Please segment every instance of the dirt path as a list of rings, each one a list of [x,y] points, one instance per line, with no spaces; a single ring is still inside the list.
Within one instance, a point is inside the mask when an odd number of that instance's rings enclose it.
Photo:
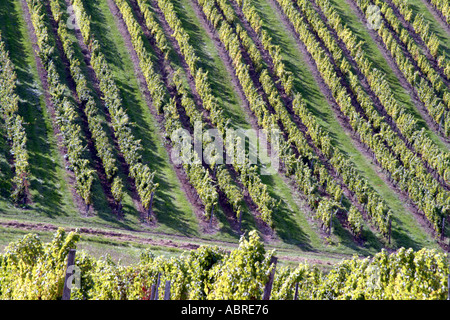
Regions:
[[[71,165],[64,156],[66,153],[61,133],[56,123],[56,117],[55,108],[51,100],[47,76],[47,73],[38,54],[40,50],[37,44],[37,38],[33,24],[31,20],[30,12],[26,0],[20,0],[28,33],[31,41],[39,78],[42,85],[45,104],[52,121],[53,134],[56,138],[58,151],[65,167],[67,168]],[[92,205],[88,212],[83,199],[78,194],[75,189],[76,179],[74,173],[66,168],[64,178],[72,195],[73,202],[81,214],[88,216],[89,214],[93,214],[93,210]]]
[[[106,238],[112,241],[137,243],[143,245],[163,247],[189,251],[195,250],[204,245],[213,246],[217,246],[228,252],[238,247],[238,243],[215,241],[217,240],[195,239],[189,237],[165,234],[162,237],[155,233],[141,232],[135,235],[118,231],[99,229],[84,227],[77,228],[69,227],[64,227],[65,232],[73,232],[77,231],[81,236],[81,240],[83,240],[83,235],[90,236],[98,236]],[[296,252],[289,250],[284,250],[280,249],[276,255],[279,259],[284,261],[313,264],[327,266],[332,266],[330,260],[337,261],[344,259],[351,259],[351,255],[311,252]],[[22,221],[10,220],[0,220],[0,227],[8,228],[27,231],[31,233],[48,232],[56,232],[60,226],[46,223],[34,223]]]
[[[155,245],[190,250],[194,250],[201,246],[191,243],[174,241],[162,239],[156,240],[132,235],[110,230],[81,227],[80,228],[64,227],[67,232],[78,231],[82,236],[83,234],[90,235],[102,236],[118,241],[128,241],[143,244]],[[0,226],[9,228],[13,228],[23,230],[28,230],[32,232],[41,232],[45,231],[50,232],[54,232],[60,227],[52,224],[42,223],[32,223],[12,220],[14,221],[0,221]]]

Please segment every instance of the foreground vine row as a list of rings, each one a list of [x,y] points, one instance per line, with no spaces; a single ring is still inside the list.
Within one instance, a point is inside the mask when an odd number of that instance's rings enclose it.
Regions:
[[[80,286],[72,289],[71,300],[138,300],[149,299],[152,287],[159,278],[158,299],[163,299],[165,282],[171,281],[170,300],[262,300],[264,288],[275,265],[271,263],[274,251],[267,252],[264,245],[255,232],[251,232],[247,238],[242,237],[237,248],[228,253],[217,247],[203,246],[180,257],[167,258],[162,256],[155,256],[149,251],[142,251],[139,263],[126,266],[116,263],[108,256],[98,259],[83,251],[76,252],[75,264],[80,271]],[[384,250],[370,258],[356,258],[344,260],[332,266],[328,273],[321,272],[316,266],[304,264],[294,267],[276,267],[274,274],[271,300],[292,300],[296,294],[299,300],[372,300],[446,299],[449,270],[448,256],[431,249],[414,250],[402,248],[391,254]],[[4,254],[0,255],[0,299],[29,299],[52,300],[61,299],[69,250],[75,248],[80,240],[80,234],[72,232],[68,234],[60,228],[49,243],[43,243],[37,235],[30,234],[15,242],[9,244]]]
[[[139,152],[143,148],[140,141],[134,137],[126,110],[122,106],[122,101],[118,87],[113,78],[111,70],[101,49],[101,44],[95,38],[91,29],[90,18],[87,14],[82,0],[73,0],[72,2],[79,27],[85,43],[89,48],[91,56],[91,64],[99,81],[99,86],[102,93],[104,102],[110,116],[113,129],[120,150],[129,168],[129,175],[134,181],[142,205],[149,213],[152,208],[152,204],[154,193],[158,187],[158,183],[154,182],[155,173],[150,169],[148,165],[142,162],[142,156]]]

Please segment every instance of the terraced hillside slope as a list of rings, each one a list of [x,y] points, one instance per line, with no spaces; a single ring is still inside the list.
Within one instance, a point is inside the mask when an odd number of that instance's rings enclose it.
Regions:
[[[449,251],[450,177],[450,29],[447,0],[5,0],[0,3],[0,222],[4,245],[18,229],[54,230],[59,226],[81,229],[107,239],[123,233],[138,243],[149,243],[147,239],[175,239],[195,248],[198,243],[214,243],[224,247],[236,246],[241,235],[255,229],[269,246],[278,249],[291,258],[322,259],[354,255],[373,255],[382,250],[434,248]]]

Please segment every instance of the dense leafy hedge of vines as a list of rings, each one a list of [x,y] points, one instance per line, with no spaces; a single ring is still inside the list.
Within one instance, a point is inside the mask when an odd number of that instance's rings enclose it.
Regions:
[[[275,251],[267,252],[263,243],[254,230],[246,237],[242,237],[237,248],[228,253],[217,247],[204,246],[174,258],[156,257],[148,250],[143,251],[139,263],[125,266],[115,262],[107,255],[97,259],[83,251],[77,252],[75,262],[81,275],[80,287],[72,289],[71,299],[125,300],[148,299],[150,287],[156,283],[160,274],[159,300],[163,298],[165,283],[168,279],[171,283],[170,300],[203,300],[207,299],[234,300],[262,299],[264,289],[274,265],[271,261]],[[446,299],[449,268],[448,256],[434,249],[423,249],[415,252],[411,249],[401,248],[392,254],[384,250],[371,257],[347,259],[333,265],[330,271],[325,273],[313,265],[301,264],[297,267],[276,266],[271,300],[292,300],[298,283],[298,299]],[[75,248],[81,236],[75,232],[67,233],[60,228],[49,243],[43,243],[37,235],[29,234],[17,241],[9,244],[0,256],[0,299],[61,299],[69,248]]]

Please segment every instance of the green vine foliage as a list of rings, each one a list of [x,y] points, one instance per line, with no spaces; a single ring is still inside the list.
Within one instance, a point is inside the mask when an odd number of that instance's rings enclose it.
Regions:
[[[444,0],[428,0],[440,13],[447,23],[449,26],[450,24],[450,5],[448,1]]]
[[[210,280],[210,284],[207,288],[207,299],[218,300],[261,300],[263,295],[265,285],[268,280],[269,274],[273,267],[270,262],[274,252],[269,252],[267,255],[263,245],[255,231],[251,231],[248,239],[241,238],[239,248],[231,252],[231,254],[213,267],[209,273]]]
[[[159,276],[158,299],[163,299],[166,280],[171,282],[170,300],[207,300],[211,299],[240,300],[261,299],[270,274],[275,266],[271,261],[276,252],[266,251],[264,244],[255,231],[251,231],[247,237],[242,237],[237,248],[229,252],[214,246],[203,246],[176,257],[155,256],[148,248],[142,252],[139,263],[126,266],[112,260],[108,255],[96,258],[81,250],[76,253],[75,263],[80,273],[80,286],[72,289],[71,300],[141,300],[150,298],[152,285],[156,284]],[[433,249],[422,249],[418,251],[402,248],[392,253],[383,250],[370,258],[354,257],[335,264],[327,274],[316,266],[301,263],[298,267],[276,266],[271,295],[272,300],[293,300],[297,289],[297,298],[301,300],[344,299],[446,299],[449,270],[448,255]],[[0,299],[62,299],[68,251],[75,248],[80,238],[79,232],[66,233],[63,229],[58,229],[49,243],[43,243],[36,234],[28,234],[19,240],[8,245],[0,256]]]
[[[68,234],[61,228],[55,234],[51,242],[44,244],[37,235],[33,234],[27,235],[20,240],[10,244],[5,249],[4,254],[0,256],[0,299],[39,300],[53,300],[62,297],[65,276],[66,260],[69,250],[74,248],[80,237],[78,233],[72,232]]]
[[[0,116],[4,121],[4,128],[7,133],[7,139],[10,146],[10,150],[13,160],[14,177],[12,179],[13,188],[11,196],[15,203],[26,203],[27,193],[29,183],[29,154],[26,146],[27,142],[27,135],[25,129],[23,118],[19,114],[19,96],[15,93],[17,85],[17,76],[15,71],[15,67],[10,59],[8,51],[0,33]]]
[[[196,54],[194,48],[191,44],[189,35],[183,27],[181,21],[175,12],[173,3],[169,0],[158,0],[157,2],[164,16],[164,18],[174,32],[172,35],[177,42],[184,58],[194,79],[196,88],[203,102],[203,106],[210,114],[210,119],[212,123],[219,131],[225,139],[225,130],[229,128],[230,118],[226,117],[222,107],[219,103],[217,98],[212,93],[210,81],[208,77],[208,73],[203,71],[198,65],[199,58]],[[248,163],[241,164],[234,161],[233,166],[244,188],[246,188],[250,196],[258,207],[262,218],[269,226],[273,227],[274,223],[272,218],[276,205],[275,199],[271,196],[257,171],[255,166]],[[237,191],[237,186],[226,182],[233,181],[229,173],[222,168],[218,168],[217,182],[219,187],[226,195],[231,206],[232,206],[237,218],[239,218],[241,213],[241,203],[243,199]],[[158,28],[154,28],[155,24],[152,20],[152,15],[148,13],[148,8],[143,3],[143,1],[139,1],[140,9],[146,19],[147,24],[154,34],[160,34]],[[184,99],[185,104],[184,106],[191,120],[200,119],[200,115],[194,115],[188,110],[193,108],[187,105],[190,103]],[[216,23],[221,22],[216,9],[217,16]],[[226,151],[228,155],[230,151],[227,145]],[[177,85],[178,92],[181,85]],[[240,35],[244,38],[244,32]]]

